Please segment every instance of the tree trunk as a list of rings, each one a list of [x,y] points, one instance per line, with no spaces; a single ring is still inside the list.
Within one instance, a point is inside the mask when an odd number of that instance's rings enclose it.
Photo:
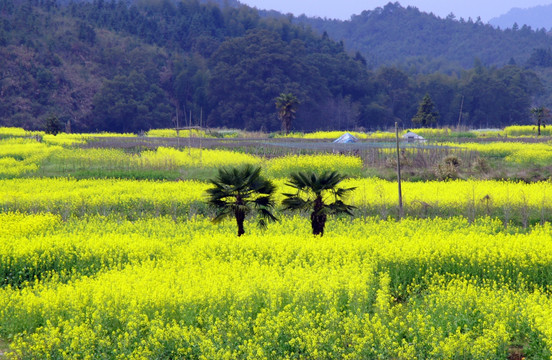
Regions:
[[[245,233],[244,228],[244,221],[245,217],[242,211],[238,213],[236,213],[236,220],[238,228],[238,236],[240,236],[244,234]]]
[[[291,128],[291,119],[289,115],[284,115],[282,118],[282,124],[283,130],[287,136],[290,132]]]
[[[312,212],[311,217],[311,223],[312,227],[313,235],[318,235],[323,236],[324,232],[325,223],[328,216],[323,212],[324,205],[322,199],[319,195],[315,201],[313,214]]]
[[[234,214],[235,214],[236,221],[238,228],[238,236],[240,236],[244,234],[245,233],[244,228],[245,213],[244,211],[240,209],[236,209]],[[238,195],[236,199],[236,204],[239,206],[243,205],[243,200],[242,202],[241,196]]]

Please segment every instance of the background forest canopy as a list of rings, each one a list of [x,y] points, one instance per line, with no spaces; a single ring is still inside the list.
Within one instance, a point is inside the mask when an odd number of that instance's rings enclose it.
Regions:
[[[443,19],[392,3],[354,17],[348,22],[314,19],[264,12],[233,2],[203,4],[195,0],[77,1],[35,0],[0,0],[0,125],[43,130],[45,120],[54,116],[75,131],[141,132],[152,128],[183,126],[188,124],[270,131],[281,130],[275,100],[282,93],[294,94],[300,102],[291,128],[298,131],[364,128],[370,130],[390,128],[397,121],[404,127],[410,127],[423,99],[429,95],[437,114],[437,126],[462,126],[479,128],[531,123],[531,107],[552,105],[551,38],[542,30],[534,31],[529,28],[499,30],[478,21],[457,20],[452,16]],[[441,47],[463,49],[460,62]],[[476,40],[479,44],[464,50],[459,44]],[[408,46],[420,49],[423,43],[425,52],[416,53]],[[471,58],[471,66],[465,66],[465,57]]]

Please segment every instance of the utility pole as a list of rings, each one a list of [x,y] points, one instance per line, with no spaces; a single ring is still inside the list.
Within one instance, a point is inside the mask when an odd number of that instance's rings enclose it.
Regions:
[[[179,134],[180,130],[179,125],[179,109],[180,105],[178,100],[176,100],[176,126],[175,131],[176,129],[177,142],[177,146],[179,150],[180,147],[180,143]]]
[[[462,116],[463,106],[464,100],[464,96],[462,96],[461,104],[460,109],[458,122],[457,127],[457,131],[460,131],[460,127]]]
[[[402,188],[401,190],[401,175],[400,154],[399,142],[398,127],[398,122],[395,122],[396,141],[397,157],[397,169],[398,189],[399,211],[399,221],[402,219],[403,215]]]
[[[189,130],[188,145],[188,154],[191,155],[191,147],[192,135],[191,131],[192,123],[192,112],[190,109],[189,121],[188,132]]]

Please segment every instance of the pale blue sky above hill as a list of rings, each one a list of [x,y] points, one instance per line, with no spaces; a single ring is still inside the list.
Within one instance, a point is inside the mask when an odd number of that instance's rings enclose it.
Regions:
[[[425,12],[433,12],[436,16],[445,17],[453,11],[457,18],[462,17],[476,19],[479,15],[484,23],[492,18],[504,14],[514,7],[523,8],[551,4],[552,0],[495,0],[491,1],[483,0],[404,0],[398,2],[405,7],[411,5]],[[260,9],[277,10],[284,13],[292,13],[297,16],[303,14],[310,16],[315,16],[348,20],[352,14],[359,14],[364,10],[372,10],[377,7],[382,7],[390,1],[387,0],[267,0],[239,0],[243,3]]]

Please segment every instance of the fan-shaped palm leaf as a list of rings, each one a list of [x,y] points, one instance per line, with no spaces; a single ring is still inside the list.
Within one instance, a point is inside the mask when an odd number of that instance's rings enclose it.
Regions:
[[[217,177],[209,181],[213,186],[206,191],[208,198],[207,203],[215,209],[215,216],[212,222],[218,222],[227,217],[235,217],[238,228],[238,236],[240,236],[245,232],[243,226],[245,218],[251,212],[256,211],[259,216],[259,225],[266,226],[267,221],[273,221],[277,220],[270,210],[275,206],[272,196],[275,190],[274,184],[260,175],[261,168],[247,165],[240,168],[219,168]]]
[[[297,190],[295,193],[283,193],[285,198],[282,202],[284,210],[288,210],[303,211],[307,210],[311,211],[311,223],[314,235],[323,235],[327,215],[344,213],[353,216],[352,211],[355,207],[344,203],[342,199],[355,188],[340,188],[336,186],[347,177],[335,171],[320,174],[314,173],[292,173],[289,180],[286,185]],[[333,198],[333,202],[327,203],[326,195],[330,194]]]

